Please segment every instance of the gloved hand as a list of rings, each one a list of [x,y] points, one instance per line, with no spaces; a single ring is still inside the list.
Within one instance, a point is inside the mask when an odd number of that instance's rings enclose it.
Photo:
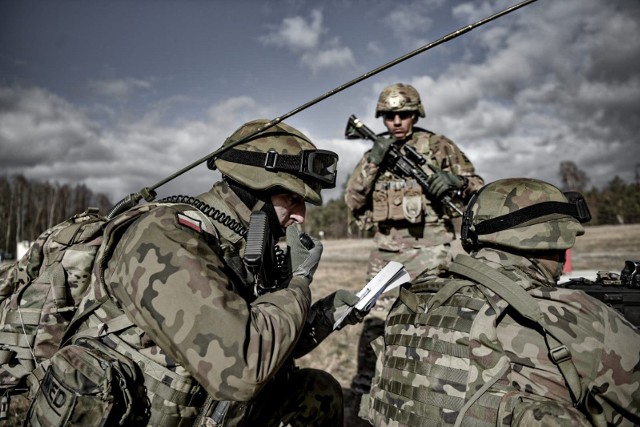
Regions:
[[[323,248],[322,244],[319,240],[315,239],[304,233],[299,232],[297,226],[294,224],[287,227],[286,234],[286,240],[289,250],[293,277],[300,277],[307,285],[311,283],[313,275],[317,268],[319,263]]]
[[[428,178],[429,191],[438,201],[449,192],[457,190],[463,187],[465,180],[461,177],[434,167],[431,167],[434,173]]]
[[[353,293],[343,289],[341,289],[319,300],[313,305],[312,310],[316,311],[316,316],[321,315],[324,324],[332,329],[335,323],[349,308],[354,306],[359,301],[359,297]],[[341,329],[347,325],[353,325],[362,321],[368,312],[355,309],[353,309],[342,322],[337,329]]]
[[[378,137],[374,142],[374,144],[368,156],[368,162],[378,165],[381,164],[389,149],[389,148],[394,141],[392,138]]]

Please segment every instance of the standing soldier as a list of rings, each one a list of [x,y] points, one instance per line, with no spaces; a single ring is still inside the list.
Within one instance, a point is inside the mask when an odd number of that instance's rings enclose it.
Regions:
[[[443,196],[448,196],[459,205],[465,203],[474,191],[483,185],[483,179],[475,173],[474,167],[464,153],[448,138],[414,126],[420,117],[425,117],[425,112],[417,91],[412,85],[397,83],[385,88],[381,93],[376,107],[375,116],[382,117],[388,132],[378,138],[370,151],[366,152],[356,167],[347,184],[345,200],[359,227],[364,230],[375,229],[375,247],[370,256],[367,274],[367,281],[374,277],[376,273],[390,261],[400,261],[413,279],[435,275],[448,265],[451,259],[450,246],[455,236],[452,218],[457,215],[442,202]],[[429,178],[429,189],[425,190],[415,180],[395,174],[385,163],[385,157],[391,144],[397,145],[402,153],[404,145],[412,145],[427,161],[422,167]],[[368,342],[382,334],[383,321],[378,318],[369,318],[365,323],[365,331],[362,336],[358,375],[354,380],[353,389],[360,393],[367,392],[373,373],[373,357],[368,348]],[[390,302],[382,300],[371,313],[384,319]]]
[[[389,261],[401,262],[413,279],[426,274],[436,274],[450,262],[450,244],[454,238],[454,228],[451,220],[455,213],[441,202],[443,196],[448,195],[458,202],[465,203],[473,192],[479,189],[483,184],[482,178],[475,174],[474,167],[463,152],[448,138],[414,126],[420,117],[426,117],[418,92],[410,85],[399,83],[387,87],[381,92],[374,116],[381,117],[388,131],[376,140],[372,149],[365,154],[355,169],[348,182],[346,192],[346,202],[360,227],[364,229],[376,228],[375,240],[376,248],[371,254],[367,275],[368,281]],[[416,181],[405,176],[399,176],[388,168],[384,161],[391,143],[401,148],[407,144],[415,148],[428,162],[422,167],[425,173],[430,176],[428,190],[423,189]]]

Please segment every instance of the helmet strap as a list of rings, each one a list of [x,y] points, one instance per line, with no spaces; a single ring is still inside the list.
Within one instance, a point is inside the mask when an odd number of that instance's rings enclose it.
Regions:
[[[269,227],[275,240],[279,240],[284,234],[281,229],[281,226],[276,214],[275,209],[271,201],[271,193],[269,192],[251,190],[239,183],[225,176],[225,179],[231,189],[238,197],[252,212],[257,211],[263,211],[267,215],[267,219],[269,223]]]

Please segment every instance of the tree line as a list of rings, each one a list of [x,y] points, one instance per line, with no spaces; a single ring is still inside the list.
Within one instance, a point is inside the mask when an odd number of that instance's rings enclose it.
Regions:
[[[41,233],[47,229],[90,207],[97,207],[104,215],[113,205],[105,194],[95,194],[83,184],[73,186],[28,179],[21,175],[12,176],[0,176],[0,250],[6,254],[15,254],[16,244],[21,241],[33,241]]]
[[[0,251],[11,254],[15,252],[17,241],[32,241],[45,230],[90,207],[96,207],[105,215],[113,205],[107,196],[101,193],[95,194],[83,184],[73,186],[27,179],[21,175],[6,177],[0,176]],[[629,183],[616,176],[607,185],[600,189],[594,187],[587,189],[589,177],[572,162],[561,162],[559,174],[562,181],[562,191],[572,190],[581,192],[587,201],[593,217],[589,225],[622,224],[640,223],[640,178],[636,176],[635,182]],[[340,198],[326,202],[323,206],[309,208],[304,230],[315,236],[322,234],[324,238],[352,238],[371,237],[362,233],[355,225],[344,200],[344,191]]]
[[[589,176],[572,162],[561,162],[559,173],[562,183],[561,190],[566,191],[578,191],[583,194],[591,212],[592,218],[588,225],[627,224],[640,223],[640,177],[636,176],[635,182],[627,183],[616,175],[607,185],[600,189],[594,187],[588,188]],[[355,225],[344,200],[344,194],[338,199],[326,202],[323,206],[309,208],[304,230],[317,237],[322,231],[324,238],[352,238],[367,237]]]

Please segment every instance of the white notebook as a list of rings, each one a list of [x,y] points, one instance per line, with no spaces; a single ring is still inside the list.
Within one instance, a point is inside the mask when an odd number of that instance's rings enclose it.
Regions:
[[[340,314],[336,311],[337,319],[334,325],[334,329],[338,328],[342,322],[354,308],[366,311],[370,310],[375,304],[380,295],[386,292],[396,288],[403,284],[411,281],[411,277],[405,269],[403,265],[399,262],[391,261],[362,289],[356,294],[360,299],[354,307],[345,307],[344,312]]]

